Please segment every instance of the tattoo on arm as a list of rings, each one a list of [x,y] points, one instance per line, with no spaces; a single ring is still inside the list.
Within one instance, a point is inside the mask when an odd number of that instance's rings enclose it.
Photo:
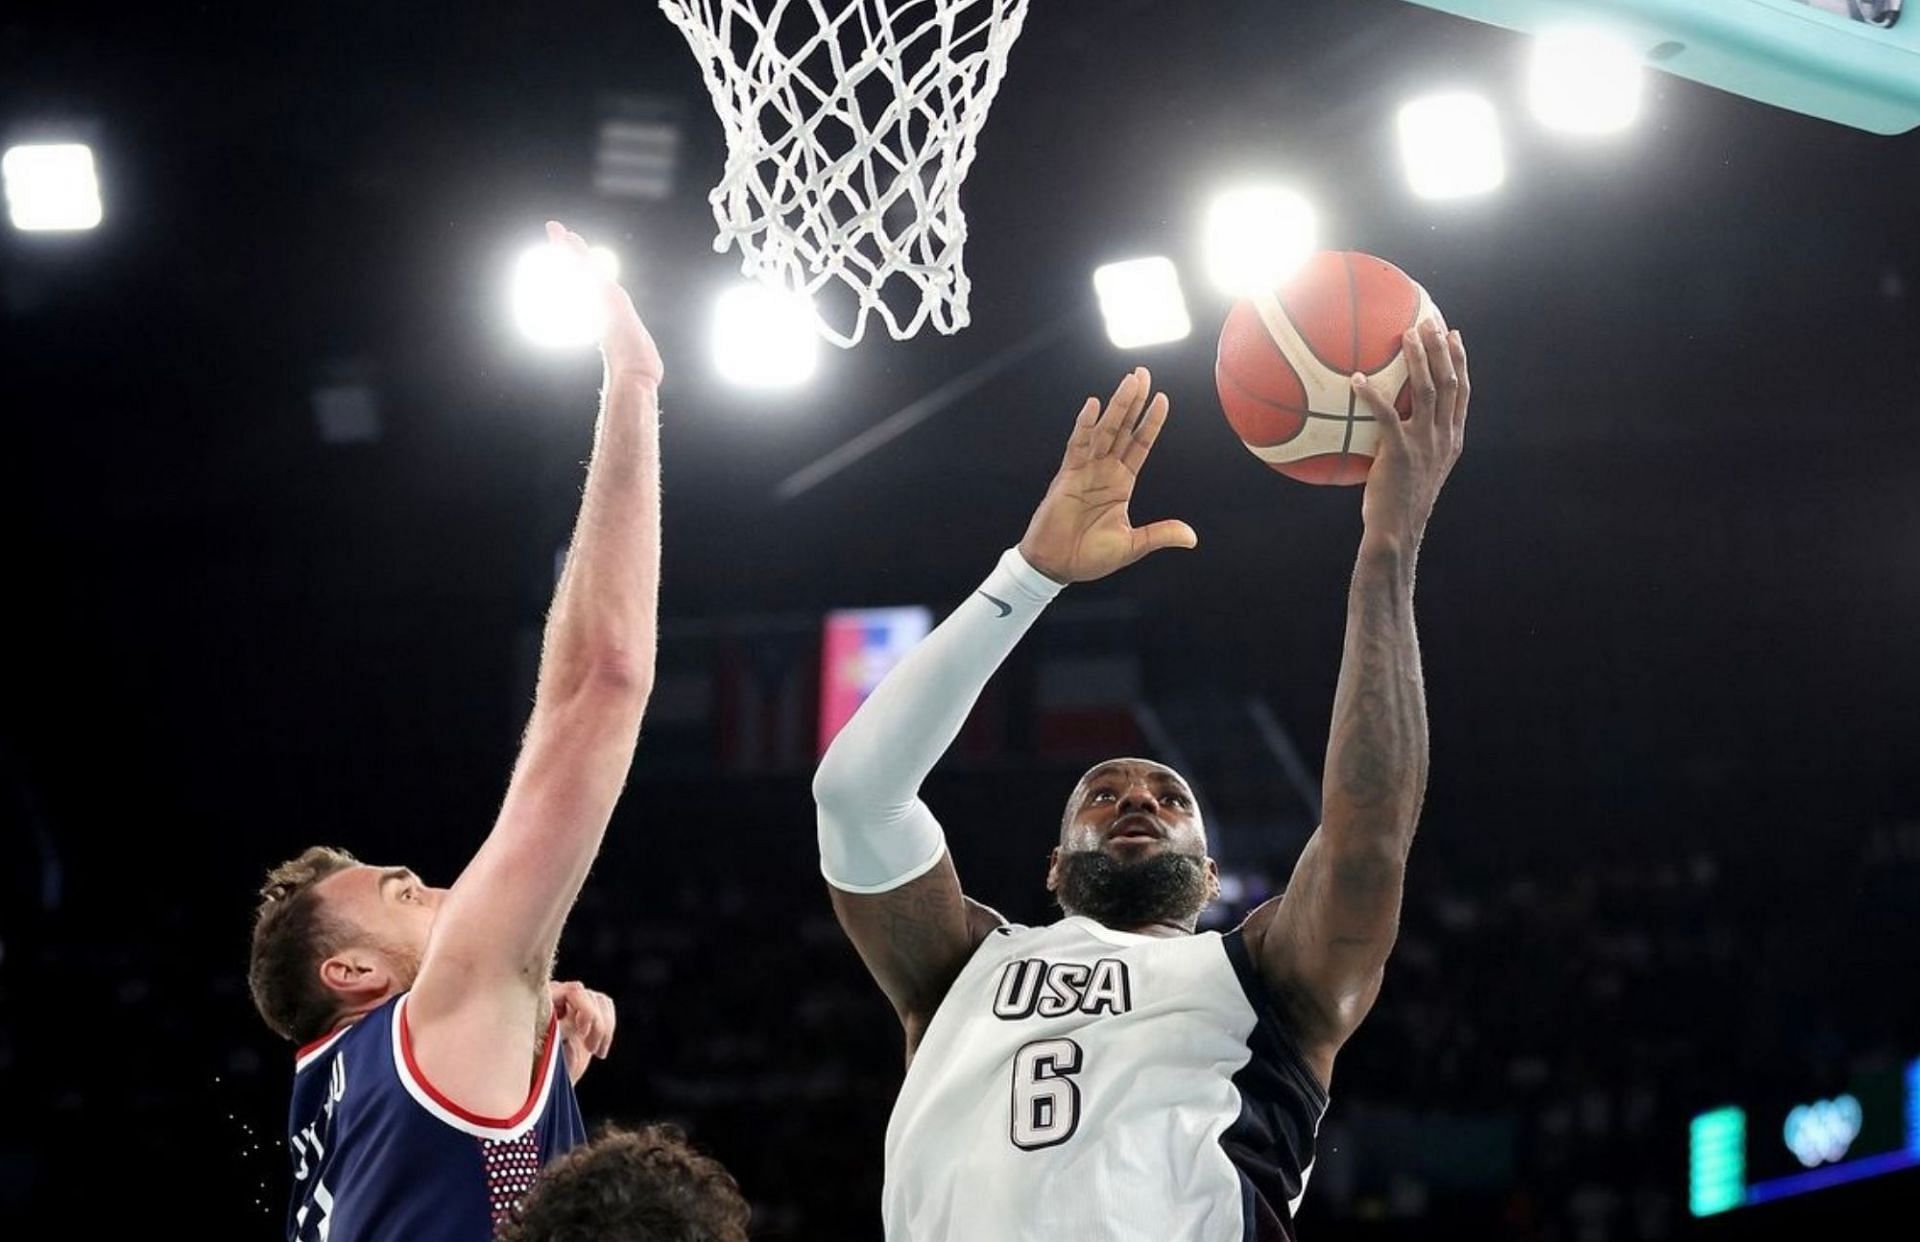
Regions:
[[[892,948],[901,958],[916,962],[925,961],[931,952],[939,947],[943,935],[956,920],[962,919],[961,905],[958,894],[945,885],[937,884],[911,884],[882,895],[882,928]]]
[[[857,895],[834,890],[833,897],[836,912],[874,978],[904,1019],[913,1014],[929,1015],[964,965],[973,944],[968,906],[949,864],[943,861],[935,871],[893,890],[875,894]]]
[[[1347,745],[1343,748],[1340,778],[1347,796],[1357,806],[1369,808],[1382,804],[1392,792],[1387,753],[1392,742],[1388,734],[1389,705],[1387,683],[1391,641],[1390,624],[1391,600],[1384,599],[1386,583],[1376,582],[1364,585],[1356,595],[1359,672]]]
[[[1400,827],[1415,817],[1424,791],[1427,766],[1424,711],[1418,650],[1412,614],[1411,584],[1401,572],[1363,564],[1357,572],[1352,599],[1351,639],[1342,678],[1352,677],[1337,717],[1332,782],[1341,800],[1355,811],[1387,817]]]

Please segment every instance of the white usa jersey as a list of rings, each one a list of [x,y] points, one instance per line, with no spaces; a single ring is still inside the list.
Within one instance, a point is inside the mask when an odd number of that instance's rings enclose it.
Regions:
[[[1270,1242],[1293,1238],[1292,1219],[1310,1171],[1314,1138],[1328,1100],[1253,967],[1240,931],[1162,938],[1119,932],[1077,915],[1045,927],[1000,926],[979,946],[935,1013],[909,1068],[887,1130],[883,1213],[887,1242]]]

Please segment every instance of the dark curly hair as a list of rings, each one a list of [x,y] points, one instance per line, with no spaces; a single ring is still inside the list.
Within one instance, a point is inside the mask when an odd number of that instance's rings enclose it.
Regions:
[[[678,1126],[656,1123],[636,1130],[607,1125],[588,1143],[559,1157],[543,1171],[530,1194],[498,1233],[498,1242],[746,1242],[750,1210],[732,1176],[715,1160],[694,1150]]]

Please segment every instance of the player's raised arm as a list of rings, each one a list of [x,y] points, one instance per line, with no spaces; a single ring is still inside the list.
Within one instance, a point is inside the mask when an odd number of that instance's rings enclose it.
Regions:
[[[1195,535],[1184,522],[1164,521],[1135,529],[1126,513],[1134,482],[1169,412],[1165,394],[1149,399],[1151,379],[1143,367],[1124,378],[1106,406],[1089,397],[1076,421],[1062,464],[1017,549],[1008,551],[987,581],[893,669],[835,739],[814,780],[823,868],[840,921],[906,1027],[909,1056],[954,978],[999,916],[964,899],[938,823],[917,795],[921,783],[958,733],[987,681],[1062,585],[1102,577],[1162,547],[1194,547]]]
[[[1462,450],[1469,395],[1466,355],[1459,337],[1430,322],[1407,333],[1403,342],[1413,394],[1411,414],[1402,422],[1388,399],[1356,377],[1354,386],[1380,423],[1379,451],[1367,479],[1363,501],[1364,532],[1350,588],[1343,658],[1335,696],[1323,789],[1323,823],[1304,849],[1283,899],[1256,912],[1248,921],[1248,937],[1270,984],[1296,1004],[1294,1016],[1323,1080],[1329,1075],[1334,1054],[1376,1000],[1397,931],[1404,871],[1424,795],[1428,758],[1424,695],[1413,612],[1414,564],[1438,491]]]
[[[630,765],[642,714],[654,680],[660,542],[657,391],[664,372],[660,356],[625,292],[609,278],[599,281],[606,319],[604,394],[579,514],[547,622],[535,700],[514,771],[494,828],[443,902],[406,1012],[418,1062],[427,1079],[464,1108],[490,1116],[509,1116],[524,1100],[537,1015],[546,1001],[549,972],[563,926],[598,849]],[[583,241],[552,223],[549,240],[567,250],[583,271],[592,270]]]

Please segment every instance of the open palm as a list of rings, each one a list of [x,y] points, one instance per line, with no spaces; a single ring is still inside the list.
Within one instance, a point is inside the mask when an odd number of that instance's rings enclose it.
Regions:
[[[1079,413],[1061,465],[1019,546],[1020,553],[1035,569],[1059,582],[1083,582],[1103,577],[1163,547],[1196,547],[1198,537],[1184,521],[1166,520],[1135,528],[1127,512],[1137,477],[1170,411],[1166,394],[1151,395],[1151,375],[1141,367],[1124,378],[1103,410],[1098,398],[1089,398]]]

